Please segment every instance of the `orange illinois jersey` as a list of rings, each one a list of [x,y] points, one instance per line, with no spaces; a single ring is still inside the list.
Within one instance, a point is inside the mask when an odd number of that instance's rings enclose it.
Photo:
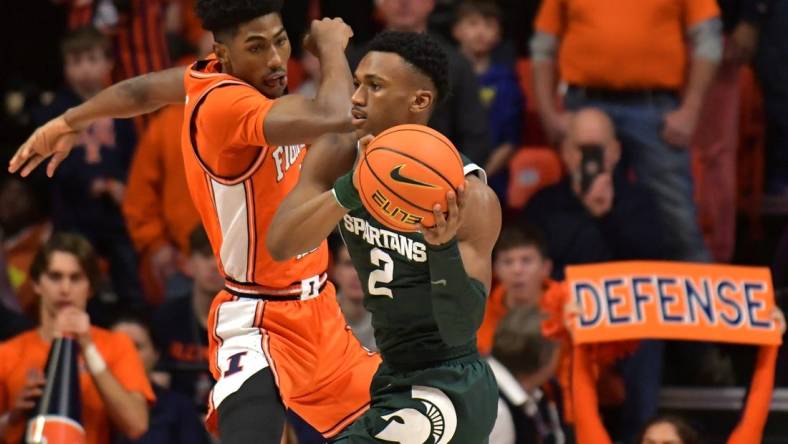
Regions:
[[[243,81],[221,72],[219,61],[213,57],[197,62],[185,71],[185,85],[187,94],[181,144],[190,193],[207,232],[221,271],[227,279],[227,289],[242,292],[260,292],[277,295],[286,295],[301,291],[301,283],[324,273],[327,267],[328,255],[325,241],[315,250],[283,262],[273,261],[264,245],[269,225],[280,203],[296,184],[299,176],[300,166],[307,149],[305,145],[283,146],[269,146],[264,135],[264,119],[274,102]]]

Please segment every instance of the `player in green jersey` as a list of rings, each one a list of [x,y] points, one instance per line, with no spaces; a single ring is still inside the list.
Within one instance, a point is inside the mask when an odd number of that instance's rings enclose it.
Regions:
[[[365,307],[371,311],[376,340],[384,359],[371,386],[372,402],[370,410],[338,436],[337,441],[352,443],[395,442],[406,444],[486,443],[497,413],[497,387],[491,371],[477,353],[475,332],[480,325],[491,278],[491,252],[500,230],[501,212],[497,197],[486,184],[482,168],[465,161],[466,183],[456,192],[447,192],[448,210],[435,206],[436,226],[417,233],[398,232],[382,226],[362,206],[351,178],[356,156],[373,135],[398,124],[427,124],[434,108],[448,90],[448,58],[439,45],[425,34],[386,32],[376,36],[354,74],[357,88],[352,99],[355,134],[325,136],[307,151],[298,184],[280,206],[267,236],[267,245],[273,257],[284,260],[315,248],[338,224],[365,291]]]

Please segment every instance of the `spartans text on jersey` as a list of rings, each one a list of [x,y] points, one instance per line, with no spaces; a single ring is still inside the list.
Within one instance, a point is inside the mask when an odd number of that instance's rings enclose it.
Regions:
[[[421,262],[427,262],[426,245],[409,237],[404,236],[395,232],[373,226],[366,220],[361,218],[344,215],[343,220],[345,229],[351,233],[362,237],[368,244],[384,249],[395,251],[406,258],[410,261]]]

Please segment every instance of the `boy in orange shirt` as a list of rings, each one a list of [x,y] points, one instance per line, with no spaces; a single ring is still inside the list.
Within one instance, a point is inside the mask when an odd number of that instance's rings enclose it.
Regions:
[[[92,247],[84,238],[68,234],[59,234],[52,237],[37,254],[31,267],[34,292],[40,297],[39,326],[35,329],[27,331],[0,345],[0,435],[5,443],[19,444],[24,433],[26,417],[42,393],[44,382],[43,369],[46,363],[50,343],[54,337],[68,334],[75,337],[80,346],[79,371],[82,409],[81,416],[88,444],[110,443],[110,432],[112,428],[133,440],[145,433],[148,427],[148,403],[155,399],[140,358],[131,340],[123,335],[92,326],[85,310],[87,301],[95,289],[98,276],[98,263]]]
[[[492,349],[494,333],[500,320],[504,318],[511,309],[524,306],[538,306],[543,296],[550,292],[561,291],[559,284],[549,278],[552,268],[552,262],[547,256],[547,247],[540,233],[531,227],[522,229],[511,224],[503,229],[493,253],[493,270],[497,283],[487,301],[483,322],[477,333],[477,345],[480,353],[489,354]]]

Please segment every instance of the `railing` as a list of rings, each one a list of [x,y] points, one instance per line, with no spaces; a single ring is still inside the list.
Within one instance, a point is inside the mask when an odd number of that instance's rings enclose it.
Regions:
[[[741,410],[746,392],[745,388],[739,387],[716,388],[710,387],[664,387],[660,392],[660,408],[683,410],[726,410],[737,411]],[[788,412],[788,388],[779,388],[774,391],[770,411],[775,412]]]

